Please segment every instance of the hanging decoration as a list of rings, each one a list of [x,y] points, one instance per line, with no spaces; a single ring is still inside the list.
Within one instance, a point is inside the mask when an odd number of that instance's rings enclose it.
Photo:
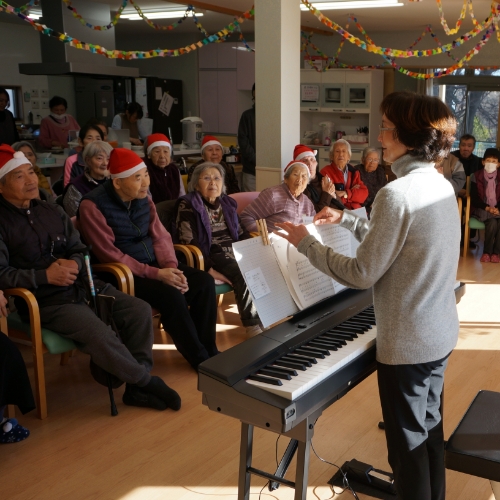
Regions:
[[[411,50],[403,50],[381,47],[371,43],[365,42],[344,29],[338,24],[326,17],[322,13],[306,0],[300,0],[318,19],[323,24],[336,32],[351,43],[368,52],[374,53],[383,56],[388,56],[398,58],[423,57],[427,57],[448,52],[457,48],[467,41],[480,34],[483,30],[492,28],[495,30],[494,20],[500,15],[500,4],[492,2],[490,14],[486,20],[476,25],[473,29],[449,43],[435,49],[431,49],[415,51]]]
[[[459,18],[456,23],[456,28],[450,29],[445,19],[442,5],[441,0],[436,0],[439,12],[441,25],[442,25],[444,30],[447,35],[451,35],[456,34],[459,30],[461,26],[462,22],[465,18],[467,9],[467,5],[469,7],[470,15],[474,26],[477,26],[478,24],[473,12],[472,0],[465,0],[460,13]]]
[[[16,12],[14,7],[13,7],[3,0],[0,0],[0,12],[5,11],[6,13],[15,15],[24,21],[28,22],[32,27],[44,35],[53,37],[80,50],[85,50],[112,59],[146,59],[156,57],[177,57],[191,52],[211,43],[213,43],[225,38],[237,30],[240,25],[246,20],[254,17],[254,7],[247,11],[216,33],[208,36],[202,40],[184,47],[176,49],[155,49],[147,51],[130,51],[108,50],[101,46],[81,41],[64,33],[58,32],[44,25],[37,22],[20,12]]]

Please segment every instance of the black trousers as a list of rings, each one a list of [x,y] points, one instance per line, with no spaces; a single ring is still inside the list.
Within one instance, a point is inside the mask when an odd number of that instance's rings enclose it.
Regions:
[[[189,289],[187,293],[183,294],[174,287],[156,280],[134,276],[135,286],[135,295],[148,303],[160,312],[162,325],[172,338],[178,350],[195,369],[201,362],[218,353],[216,342],[216,301],[214,279],[207,273],[179,263],[178,269],[182,271],[187,278]]]
[[[388,459],[394,474],[398,500],[445,500],[445,476],[443,427],[440,412],[441,395],[444,381],[444,373],[449,355],[442,359],[428,363],[409,365],[390,365],[377,363],[379,391],[385,428],[388,451]]]
[[[490,218],[485,221],[485,234],[484,253],[489,254],[500,254],[500,219],[494,218]]]
[[[31,387],[28,375],[24,361],[20,352],[16,345],[4,334],[0,332],[0,410],[5,406],[10,404],[18,406],[22,414],[29,412],[35,408],[35,404]]]

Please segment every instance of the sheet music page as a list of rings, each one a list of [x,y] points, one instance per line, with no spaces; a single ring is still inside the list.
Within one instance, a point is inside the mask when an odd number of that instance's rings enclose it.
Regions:
[[[291,295],[284,277],[276,260],[275,253],[270,245],[263,245],[261,237],[257,237],[233,243],[233,251],[240,269],[249,289],[253,290],[247,279],[246,273],[250,272],[250,276],[258,276],[258,271],[259,267],[271,292],[258,298],[254,298],[254,304],[259,314],[260,320],[265,328],[276,322],[299,311]]]

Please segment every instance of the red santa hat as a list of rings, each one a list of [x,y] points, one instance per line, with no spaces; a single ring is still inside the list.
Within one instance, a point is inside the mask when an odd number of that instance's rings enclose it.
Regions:
[[[151,152],[153,148],[163,146],[169,147],[172,153],[172,146],[170,141],[166,135],[158,133],[148,135],[147,140],[147,155]]]
[[[306,164],[299,161],[293,160],[292,161],[288,163],[284,170],[285,173],[290,167],[291,167],[295,165],[299,165],[307,170],[309,177],[309,168]]]
[[[317,150],[313,150],[310,148],[306,146],[300,144],[295,146],[294,151],[294,155],[293,153],[294,160],[299,161],[304,158],[308,156],[310,156],[315,157],[317,153]]]
[[[8,173],[20,166],[26,164],[30,164],[30,161],[28,160],[23,152],[19,151],[16,152],[11,146],[3,143],[0,147],[0,179],[4,177]]]
[[[204,148],[211,145],[217,145],[223,149],[221,143],[216,137],[208,135],[204,137],[202,141],[201,152],[203,152]]]
[[[108,165],[108,169],[110,173],[111,178],[126,178],[132,175],[138,171],[146,167],[145,163],[142,160],[136,153],[128,149],[122,148],[114,148],[111,152]]]

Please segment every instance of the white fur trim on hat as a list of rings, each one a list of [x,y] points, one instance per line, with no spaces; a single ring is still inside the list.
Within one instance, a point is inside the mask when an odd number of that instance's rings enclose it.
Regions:
[[[295,161],[299,161],[304,158],[308,156],[310,156],[315,157],[317,153],[317,150],[312,150],[314,151],[305,151],[299,154],[295,159]]]
[[[30,161],[26,157],[24,153],[20,151],[14,152],[13,158],[4,164],[0,169],[0,179],[13,170],[22,165],[28,164],[31,165]]]
[[[149,155],[153,148],[163,146],[167,146],[169,147],[171,152],[172,152],[172,146],[169,142],[165,141],[156,141],[149,145],[147,149],[147,154]]]
[[[222,145],[219,141],[215,140],[210,140],[203,144],[201,148],[201,152],[203,152],[204,148],[211,145],[217,145],[222,148],[223,150]]]
[[[146,163],[142,162],[132,168],[116,174],[111,174],[110,176],[112,179],[117,178],[127,178],[129,177],[138,171],[144,168],[146,168]]]

